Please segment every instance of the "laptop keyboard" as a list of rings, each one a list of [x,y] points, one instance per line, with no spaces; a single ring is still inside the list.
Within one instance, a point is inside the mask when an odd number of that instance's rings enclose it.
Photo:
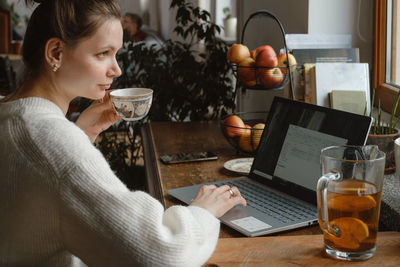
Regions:
[[[291,200],[264,188],[260,188],[252,183],[245,180],[236,180],[225,183],[230,186],[236,186],[239,190],[241,194],[247,201],[247,205],[263,213],[273,217],[283,223],[287,223],[305,219],[315,218],[317,215],[316,209],[311,208],[300,203]]]

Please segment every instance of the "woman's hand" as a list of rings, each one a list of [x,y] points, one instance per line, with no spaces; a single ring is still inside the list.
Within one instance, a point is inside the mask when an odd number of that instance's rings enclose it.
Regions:
[[[228,185],[224,185],[217,188],[215,185],[203,185],[199,190],[196,196],[190,205],[197,206],[203,208],[207,210],[211,213],[218,218],[225,214],[225,213],[236,205],[239,204],[246,207],[246,201],[240,194],[238,188],[234,187],[230,188]]]
[[[97,136],[103,131],[107,129],[119,119],[118,115],[114,109],[109,95],[110,91],[107,91],[103,99],[95,101],[86,109],[83,111],[77,120],[76,123],[89,137],[92,142],[94,142]]]

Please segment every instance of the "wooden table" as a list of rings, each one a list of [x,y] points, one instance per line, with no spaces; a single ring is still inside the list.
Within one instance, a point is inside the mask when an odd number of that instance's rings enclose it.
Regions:
[[[358,262],[348,262],[334,259],[327,255],[322,248],[323,244],[323,235],[278,236],[274,236],[250,238],[224,238],[219,240],[215,251],[205,266],[210,267],[247,266],[245,267],[256,266],[311,266],[319,267],[322,266],[359,266],[365,267],[400,266],[400,232],[379,232],[377,240],[377,249],[375,255],[369,260]]]
[[[238,175],[223,168],[223,163],[238,156],[233,148],[224,138],[221,132],[219,122],[208,122],[173,123],[169,122],[152,122],[142,127],[142,137],[145,161],[146,175],[149,193],[161,201],[166,208],[176,204],[183,204],[166,194],[167,189],[224,179]],[[316,226],[290,231],[276,235],[252,238],[245,237],[236,231],[222,224],[218,245],[215,251],[205,266],[209,267],[236,266],[340,266],[344,265],[367,266],[400,266],[400,232],[382,232],[378,233],[377,251],[374,257],[367,261],[350,263],[332,259],[323,252],[323,241],[320,229]],[[160,162],[159,156],[163,154],[170,154],[184,152],[195,152],[197,151],[211,151],[218,155],[219,159],[214,161],[166,165]]]
[[[225,179],[232,177],[239,177],[240,175],[223,168],[223,164],[228,160],[239,157],[234,149],[225,139],[220,129],[219,122],[215,121],[209,122],[187,122],[183,123],[173,122],[151,122],[142,128],[142,137],[143,143],[147,183],[149,192],[152,196],[160,200],[166,208],[178,204],[183,204],[167,194],[167,190],[179,187]],[[185,152],[199,152],[202,151],[211,151],[218,155],[218,160],[201,162],[178,164],[165,165],[159,160],[159,156],[163,154],[169,154]],[[318,226],[314,226],[279,234],[282,235],[320,234],[321,232]],[[220,237],[243,237],[242,234],[222,224]]]

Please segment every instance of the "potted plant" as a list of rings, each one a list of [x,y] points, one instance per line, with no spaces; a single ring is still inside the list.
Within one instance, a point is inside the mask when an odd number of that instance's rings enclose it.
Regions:
[[[209,120],[218,118],[231,112],[235,105],[235,97],[232,76],[232,67],[226,60],[228,45],[216,35],[222,30],[219,26],[211,22],[209,13],[184,0],[172,0],[170,9],[177,9],[176,16],[176,25],[174,32],[182,39],[178,40],[166,40],[163,44],[148,46],[143,43],[126,42],[117,59],[122,70],[122,75],[116,79],[113,88],[144,87],[153,89],[153,103],[149,113],[150,120],[161,121]]]
[[[374,120],[367,140],[367,144],[378,145],[379,149],[385,152],[386,154],[385,173],[389,173],[395,171],[394,146],[394,140],[399,137],[400,137],[400,133],[397,127],[400,117],[396,117],[397,110],[400,99],[400,90],[397,95],[388,121],[383,118],[380,100],[378,100],[378,105],[375,118],[372,113],[373,108],[372,106],[374,102],[375,96],[375,90],[374,88],[371,104],[371,111],[370,115]]]
[[[7,0],[0,0],[0,9],[6,10],[10,12],[12,26],[13,28],[17,26],[20,22],[20,17],[18,13],[14,11],[15,2],[10,3],[9,4]]]
[[[225,16],[223,20],[224,26],[224,32],[226,37],[231,38],[236,38],[237,26],[237,18],[232,16],[232,15],[231,11],[229,7],[226,7],[222,9]]]

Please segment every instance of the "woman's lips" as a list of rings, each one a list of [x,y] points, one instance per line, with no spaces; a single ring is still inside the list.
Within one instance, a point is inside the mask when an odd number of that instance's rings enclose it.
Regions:
[[[106,90],[110,88],[111,84],[100,84],[99,86],[104,90]]]

